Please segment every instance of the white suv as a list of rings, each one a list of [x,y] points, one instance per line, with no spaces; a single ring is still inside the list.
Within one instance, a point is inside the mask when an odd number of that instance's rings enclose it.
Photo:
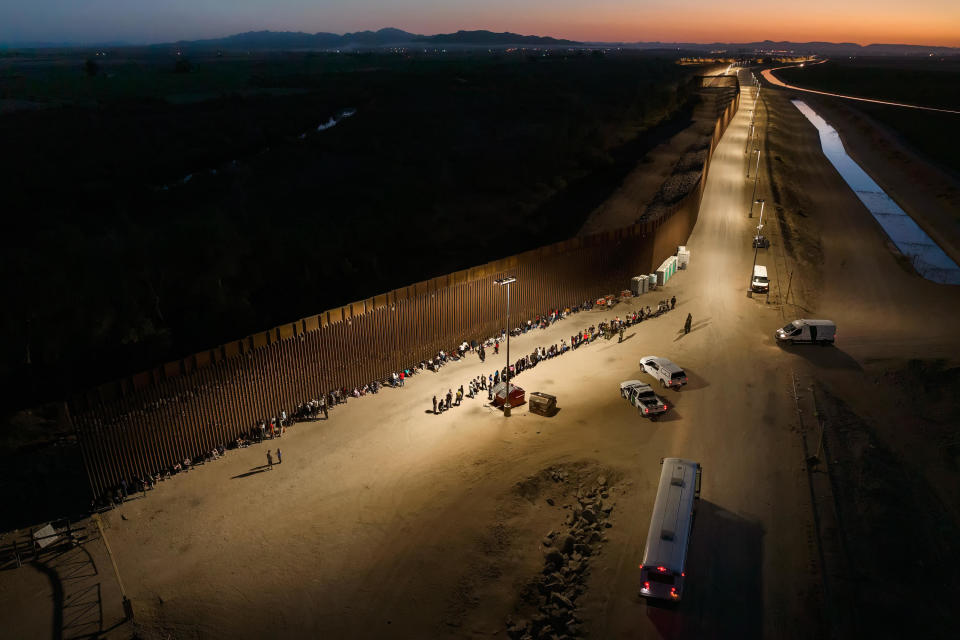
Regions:
[[[640,365],[644,372],[659,380],[662,387],[674,387],[678,389],[687,383],[687,377],[684,371],[678,366],[668,359],[655,356],[647,356],[640,359]]]

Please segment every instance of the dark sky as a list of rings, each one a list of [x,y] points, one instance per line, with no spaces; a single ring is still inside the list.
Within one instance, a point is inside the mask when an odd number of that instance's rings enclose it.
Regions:
[[[426,35],[462,29],[485,29],[595,41],[747,41],[767,39],[801,41],[816,40],[960,46],[960,0],[805,0],[585,0],[0,0],[0,42],[46,41],[147,43],[218,37],[251,30],[327,31],[338,33],[391,26]]]

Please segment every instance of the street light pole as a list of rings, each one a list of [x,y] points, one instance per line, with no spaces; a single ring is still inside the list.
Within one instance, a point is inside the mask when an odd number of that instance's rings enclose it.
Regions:
[[[510,394],[511,390],[510,381],[510,336],[511,330],[509,325],[510,323],[510,284],[517,281],[515,277],[511,276],[493,281],[495,285],[506,286],[507,294],[507,311],[506,316],[507,328],[506,360],[507,364],[506,371],[506,397],[504,405],[504,417],[510,417]]]

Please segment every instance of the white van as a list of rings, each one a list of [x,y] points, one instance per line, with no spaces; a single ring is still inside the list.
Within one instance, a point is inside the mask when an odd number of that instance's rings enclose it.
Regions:
[[[753,271],[753,276],[751,282],[751,288],[754,292],[767,293],[769,289],[769,283],[766,266],[761,265],[755,265]]]
[[[812,344],[818,344],[825,345],[834,343],[836,338],[836,327],[834,321],[818,319],[797,319],[776,331],[775,336],[779,342],[791,343],[808,342]]]

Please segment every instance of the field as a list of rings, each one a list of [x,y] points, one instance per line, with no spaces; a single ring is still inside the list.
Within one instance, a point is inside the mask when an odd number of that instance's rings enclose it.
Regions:
[[[271,54],[255,59],[230,56],[182,60],[172,54],[134,51],[95,56],[87,73],[86,57],[0,57],[0,98],[8,110],[0,119],[5,148],[0,168],[13,189],[6,194],[7,225],[3,247],[10,313],[5,315],[2,379],[17,382],[18,397],[42,399],[115,377],[400,286],[571,236],[649,147],[690,120],[692,70],[667,59],[637,55],[546,57],[513,56],[409,58],[397,55]],[[316,129],[347,110],[356,111],[327,130]]]
[[[781,70],[776,73],[783,81],[801,87],[841,94],[940,108],[957,109],[960,104],[960,85],[956,80],[960,71],[960,57],[948,58],[871,58],[835,59],[822,64]],[[919,111],[875,104],[851,102],[849,104],[894,131],[910,146],[945,167],[955,172],[960,171],[960,161],[953,142],[960,137],[960,116]]]

